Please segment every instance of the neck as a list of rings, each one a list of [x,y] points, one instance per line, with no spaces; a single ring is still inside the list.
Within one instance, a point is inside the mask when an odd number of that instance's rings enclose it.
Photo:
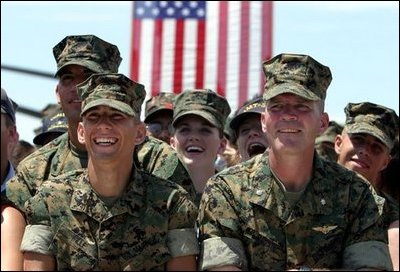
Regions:
[[[206,167],[199,167],[194,165],[190,166],[187,166],[190,177],[193,183],[197,193],[202,193],[205,187],[206,183],[209,178],[215,174],[215,170],[214,163],[213,165]]]
[[[105,163],[102,161],[95,164],[90,158],[88,164],[88,169],[89,179],[92,186],[95,191],[100,195],[106,197],[120,197],[123,193],[126,187],[130,180],[131,174],[133,167],[133,158],[124,161],[130,161],[130,163],[122,163],[121,164],[122,160],[114,161],[110,163]]]
[[[313,165],[314,151],[306,154],[302,154],[301,156],[295,155],[294,156],[290,155],[275,154],[274,152],[269,152],[269,162],[271,169],[277,177],[282,183],[285,187],[287,191],[294,192],[301,191],[307,184],[312,177]]]

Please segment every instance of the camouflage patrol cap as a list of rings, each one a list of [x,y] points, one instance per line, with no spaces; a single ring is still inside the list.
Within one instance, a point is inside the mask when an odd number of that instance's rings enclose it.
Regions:
[[[56,137],[68,131],[68,125],[67,120],[64,113],[60,110],[56,112],[55,112],[51,115],[43,118],[42,123],[42,125],[40,133],[35,136],[33,140],[33,143],[37,145],[44,145],[46,140],[48,136],[53,134]]]
[[[93,74],[85,81],[77,86],[78,93],[82,101],[81,116],[83,116],[85,112],[91,108],[101,105],[108,106],[134,117],[140,118],[141,108],[146,94],[145,91],[144,86],[131,80],[123,74]]]
[[[197,115],[205,119],[210,123],[216,127],[222,130],[224,129],[225,122],[227,118],[231,111],[229,104],[225,98],[219,95],[213,91],[208,89],[197,89],[193,90],[187,90],[178,95],[175,102],[175,106],[173,116],[173,120],[172,124],[174,128],[179,118],[190,114]]]
[[[328,127],[321,135],[316,138],[315,143],[317,144],[323,142],[327,142],[334,143],[335,141],[336,135],[341,134],[342,130],[343,130],[343,126],[334,121],[329,121],[329,123]]]
[[[348,133],[365,133],[374,136],[387,146],[390,151],[393,147],[399,128],[399,119],[395,111],[386,107],[368,102],[363,102],[359,103],[348,103],[344,110],[346,114],[345,131]]]
[[[118,47],[103,40],[94,35],[73,35],[66,37],[53,48],[53,54],[57,63],[57,69],[56,76],[58,75],[61,69],[68,65],[75,64],[85,67],[96,73],[118,73],[118,68],[122,60]]]
[[[150,116],[160,111],[170,111],[172,115],[174,106],[175,94],[173,93],[165,92],[161,92],[155,96],[153,96],[149,99],[146,101],[145,112],[145,118],[144,122],[148,121],[149,118],[150,120]]]
[[[236,132],[242,122],[246,117],[250,115],[255,114],[261,115],[262,112],[264,112],[266,104],[262,97],[257,97],[252,99],[246,103],[238,110],[233,118],[230,123],[230,127]]]
[[[266,78],[266,82],[264,87],[265,91],[263,96],[264,100],[268,100],[278,95],[285,93],[290,93],[295,94],[309,100],[317,101],[318,100],[325,100],[327,88],[330,84],[332,77],[329,67],[323,65],[311,57],[306,55],[292,54],[280,54],[267,61],[263,62],[263,68]]]

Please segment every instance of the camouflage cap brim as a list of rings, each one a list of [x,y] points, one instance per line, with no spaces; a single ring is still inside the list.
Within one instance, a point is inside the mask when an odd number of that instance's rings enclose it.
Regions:
[[[258,112],[253,111],[249,112],[245,112],[241,114],[234,117],[231,121],[229,125],[232,130],[236,131],[239,127],[241,123],[242,123],[244,119],[252,115],[255,116],[257,116],[261,118],[261,112]]]
[[[116,101],[115,99],[108,99],[104,98],[102,99],[97,99],[92,101],[85,105],[85,106],[81,111],[81,116],[90,109],[97,106],[101,106],[101,105],[110,107],[120,111],[130,116],[133,116],[138,117],[134,111],[129,105],[125,103],[120,101]]]
[[[186,111],[181,113],[176,116],[175,117],[172,123],[173,126],[175,127],[175,126],[179,120],[180,119],[185,116],[190,115],[194,115],[199,116],[206,120],[212,125],[218,128],[223,128],[223,126],[212,114],[205,111],[199,110],[193,110],[191,111]]]
[[[152,117],[155,114],[159,112],[163,111],[167,113],[170,113],[172,117],[173,113],[173,109],[171,108],[158,108],[148,112],[146,118],[145,116],[144,122],[148,122]]]
[[[45,143],[46,138],[47,138],[51,135],[55,135],[54,139],[55,138],[65,133],[66,133],[66,130],[62,131],[52,130],[54,131],[49,131],[41,133],[34,137],[33,142],[36,146],[37,145],[43,146]]]
[[[272,98],[281,94],[287,93],[291,93],[312,101],[318,101],[322,99],[319,97],[313,92],[307,89],[302,85],[293,83],[280,83],[282,84],[277,84],[268,89],[264,92],[263,99],[266,101],[271,99]]]
[[[367,123],[355,123],[353,124],[348,124],[345,126],[346,132],[350,134],[353,133],[362,133],[367,134],[373,136],[379,140],[384,144],[391,150],[392,149],[394,144],[392,140],[381,130],[376,127],[371,125]]]
[[[101,65],[100,66],[97,62],[89,60],[80,60],[72,59],[72,60],[67,62],[61,66],[59,68],[55,74],[55,78],[56,77],[58,76],[60,71],[64,69],[66,66],[71,65],[77,65],[82,66],[94,72],[95,73],[105,73],[109,71],[104,71],[104,70]]]

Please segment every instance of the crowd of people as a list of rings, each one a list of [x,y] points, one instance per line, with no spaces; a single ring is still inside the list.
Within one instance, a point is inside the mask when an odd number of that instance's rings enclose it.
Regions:
[[[325,109],[325,98],[332,79],[331,69],[308,55],[283,53],[263,62],[260,66],[266,76],[264,93],[251,99],[233,113],[226,98],[209,89],[183,90],[179,95],[165,90],[145,101],[146,87],[117,72],[122,59],[118,47],[93,35],[72,35],[66,37],[52,48],[57,67],[56,103],[44,108],[42,125],[33,140],[35,147],[19,139],[15,113],[17,106],[3,87],[1,97],[1,177],[2,181],[1,270],[230,270],[319,270],[323,269],[370,270],[399,270],[399,205],[398,172],[399,148],[399,118],[394,110],[371,102],[350,101],[345,108],[346,118],[344,125],[331,120]],[[144,120],[140,119],[144,107]]]

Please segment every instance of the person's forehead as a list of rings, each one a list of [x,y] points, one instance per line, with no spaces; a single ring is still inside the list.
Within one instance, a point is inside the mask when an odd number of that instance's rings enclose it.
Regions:
[[[210,123],[204,118],[198,115],[194,114],[189,114],[179,118],[178,123],[177,121],[176,126],[181,126],[185,125],[187,126],[193,124],[199,124],[204,126],[215,127],[215,126]]]
[[[119,113],[123,115],[127,115],[126,114],[112,107],[105,105],[100,105],[93,107],[89,109],[88,109],[87,113],[84,114],[86,115],[92,113]]]
[[[253,125],[255,123],[259,123],[261,126],[261,114],[257,113],[247,113],[243,118],[239,124],[239,128],[243,126],[249,125],[250,121]]]
[[[315,101],[309,100],[308,100],[302,97],[295,94],[289,93],[284,93],[276,96],[267,101],[267,103],[270,102],[280,102],[288,100],[290,100],[303,103],[311,103]]]
[[[376,137],[370,134],[366,133],[348,133],[348,134],[350,138],[361,137],[371,142],[381,144],[379,145],[385,146],[387,146]]]
[[[83,66],[76,64],[71,64],[62,68],[58,74],[59,76],[60,77],[66,74],[81,74],[90,75],[94,73],[93,71]]]

